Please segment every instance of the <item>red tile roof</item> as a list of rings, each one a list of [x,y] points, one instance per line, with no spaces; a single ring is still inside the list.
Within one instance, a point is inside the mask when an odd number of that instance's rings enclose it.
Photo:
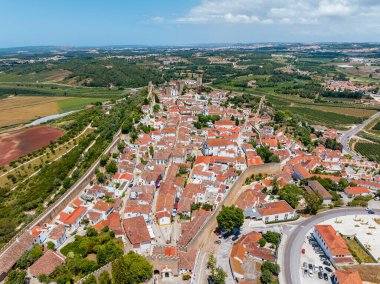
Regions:
[[[281,200],[281,201],[265,203],[262,208],[259,208],[258,211],[259,212],[261,216],[267,216],[293,212],[295,210],[285,201]]]
[[[335,271],[334,273],[336,277],[339,282],[339,284],[362,284],[362,281],[360,275],[358,271],[345,271],[337,270],[339,271]]]
[[[72,213],[68,214],[67,218],[65,220],[61,220],[64,224],[71,225],[73,224],[80,218],[84,215],[87,209],[88,208],[80,206],[76,208]]]
[[[315,225],[315,229],[323,239],[330,251],[332,255],[332,256],[339,255],[351,255],[346,244],[344,240],[334,229],[331,225]]]
[[[58,265],[62,264],[66,261],[65,260],[64,256],[61,255],[52,250],[49,250],[35,262],[30,266],[29,270],[32,275],[36,277],[37,277],[43,274],[47,275],[51,274]]]
[[[143,216],[140,216],[131,218],[127,219],[124,219],[122,222],[124,229],[126,235],[132,245],[138,245],[144,243],[149,243],[151,240],[149,232]]]
[[[353,195],[367,194],[372,192],[367,188],[365,187],[360,187],[356,186],[357,187],[347,187],[345,190],[346,194]]]

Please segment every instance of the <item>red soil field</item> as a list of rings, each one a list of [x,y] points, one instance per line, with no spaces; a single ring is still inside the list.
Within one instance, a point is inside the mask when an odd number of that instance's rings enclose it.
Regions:
[[[50,142],[55,140],[62,136],[65,133],[63,131],[58,129],[45,126],[39,126],[30,128],[14,131],[0,135],[0,166],[5,165],[21,157],[50,144]]]

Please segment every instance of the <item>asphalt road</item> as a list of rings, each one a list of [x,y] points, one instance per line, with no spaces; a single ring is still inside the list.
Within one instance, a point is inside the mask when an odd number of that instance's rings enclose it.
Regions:
[[[301,284],[300,269],[301,265],[300,261],[301,257],[301,251],[304,240],[308,231],[316,224],[323,222],[323,221],[341,216],[367,214],[364,208],[342,208],[338,209],[335,209],[324,212],[307,219],[299,224],[291,233],[288,238],[285,248],[284,255],[284,265],[283,269],[285,276],[285,284]],[[380,210],[374,210],[376,215],[380,215]]]
[[[343,150],[350,155],[355,159],[359,160],[363,158],[362,157],[352,150],[350,149],[349,144],[350,139],[359,132],[367,125],[377,118],[380,117],[380,112],[378,112],[360,124],[356,126],[352,129],[344,133],[344,134],[341,139],[341,143],[343,144]]]

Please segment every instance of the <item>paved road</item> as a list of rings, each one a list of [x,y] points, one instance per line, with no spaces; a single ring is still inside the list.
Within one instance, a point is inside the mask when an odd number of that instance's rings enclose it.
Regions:
[[[282,268],[284,272],[285,283],[297,284],[301,284],[300,270],[301,260],[300,262],[301,255],[301,251],[304,240],[308,231],[316,224],[323,222],[323,221],[341,216],[367,214],[364,208],[341,208],[327,211],[316,215],[316,216],[309,218],[299,224],[290,234],[287,239],[287,244],[286,242],[283,258],[284,267]],[[380,210],[374,210],[377,215],[380,215]]]
[[[362,157],[352,150],[350,149],[349,144],[350,139],[359,132],[367,125],[377,118],[380,117],[380,112],[378,112],[360,124],[356,126],[352,129],[346,132],[345,133],[341,138],[341,142],[343,145],[343,150],[350,155],[355,159],[359,160],[363,158]]]

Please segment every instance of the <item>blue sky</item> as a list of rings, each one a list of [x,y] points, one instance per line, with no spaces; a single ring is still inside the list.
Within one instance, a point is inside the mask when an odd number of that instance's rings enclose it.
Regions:
[[[0,0],[0,47],[40,45],[63,45],[70,46],[127,44],[172,45],[207,43],[285,41],[309,42],[318,41],[380,41],[380,0],[204,0],[46,0]]]

